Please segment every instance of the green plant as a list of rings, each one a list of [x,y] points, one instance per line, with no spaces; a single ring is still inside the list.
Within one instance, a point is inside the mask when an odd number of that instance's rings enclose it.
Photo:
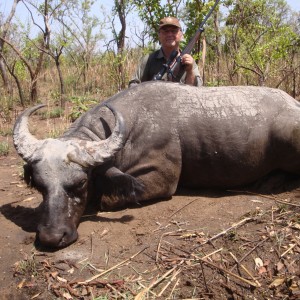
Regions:
[[[63,109],[59,107],[56,107],[52,109],[52,110],[40,112],[39,115],[42,120],[44,120],[50,118],[58,118],[62,116],[63,114]]]
[[[9,153],[9,144],[6,142],[0,142],[0,156],[7,156]]]
[[[69,118],[73,121],[74,121],[85,112],[92,106],[99,103],[98,102],[98,101],[94,99],[89,99],[86,97],[72,97],[70,100],[73,105],[71,111],[69,115]]]
[[[13,132],[13,131],[12,127],[8,127],[6,128],[0,128],[0,135],[5,137],[10,136],[12,136]]]
[[[65,131],[61,129],[54,129],[50,130],[50,131],[47,136],[49,138],[56,138],[60,136]]]
[[[36,276],[38,275],[38,272],[36,262],[34,258],[34,256],[31,257],[20,261],[15,264],[15,272],[23,275]]]

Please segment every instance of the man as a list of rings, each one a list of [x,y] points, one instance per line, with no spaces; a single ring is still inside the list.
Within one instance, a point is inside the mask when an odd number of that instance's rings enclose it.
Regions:
[[[183,37],[182,29],[178,19],[174,17],[166,17],[160,20],[159,27],[158,36],[161,48],[153,53],[142,58],[142,59],[133,78],[130,80],[129,85],[130,86],[146,81],[151,81],[156,74],[161,70],[163,66],[168,60],[171,54],[175,50],[180,52],[179,45]],[[202,82],[199,70],[197,65],[191,55],[187,54],[182,56],[182,64],[184,65],[185,71],[180,80],[181,83],[197,86],[201,86]],[[162,80],[166,80],[173,81],[172,76],[168,76],[167,73],[163,76]]]

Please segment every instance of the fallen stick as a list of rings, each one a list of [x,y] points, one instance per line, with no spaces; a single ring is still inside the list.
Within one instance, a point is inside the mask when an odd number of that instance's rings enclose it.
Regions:
[[[203,263],[218,269],[225,273],[226,273],[231,276],[244,282],[254,287],[260,287],[257,284],[251,281],[246,279],[231,272],[208,261],[201,259],[203,258],[198,258],[199,260],[203,262]]]
[[[294,248],[297,244],[292,244],[287,250],[280,255],[281,259],[283,257]]]
[[[165,286],[166,287],[163,287],[159,294],[156,296],[161,297],[169,285],[174,281],[176,277],[182,270],[183,269],[180,269],[175,272],[174,273]]]
[[[153,282],[147,287],[138,294],[134,299],[137,300],[144,299],[144,295],[161,282],[173,272],[177,269],[179,265],[181,265],[184,261],[182,260],[179,264],[168,271],[155,281]],[[179,271],[177,270],[175,274]],[[180,271],[179,274],[181,271],[180,269]]]
[[[217,234],[210,238],[206,241],[200,244],[203,245],[209,243],[214,240],[224,235],[229,231],[233,229],[239,228],[238,227],[243,225],[243,224],[253,220],[253,218],[246,218],[242,220],[237,223],[234,224],[230,227]]]
[[[97,274],[90,278],[84,281],[76,283],[79,285],[85,285],[94,280],[106,274],[119,267],[123,265],[134,258],[135,257],[141,253],[146,249],[149,247],[146,247],[144,248],[135,254],[133,255],[129,258],[106,270],[98,274]]]
[[[247,252],[239,261],[240,264],[245,258],[246,258],[256,249],[264,243],[270,238],[268,237],[265,238],[265,239],[260,242],[254,247]],[[232,270],[234,267],[231,269]]]
[[[258,196],[269,199],[273,200],[280,203],[289,205],[291,206],[300,207],[300,205],[292,203],[284,202],[286,201],[276,199],[276,197],[274,196],[270,196],[261,194],[248,191],[229,190],[227,190],[228,192],[241,193],[245,193]]]
[[[235,256],[232,252],[229,252],[229,253],[235,261],[237,264],[238,265],[246,272],[246,274],[250,276],[253,281],[254,279],[255,284],[256,282],[257,287],[261,287],[261,285],[258,281],[250,272],[243,264],[239,263],[238,259]]]
[[[205,259],[223,250],[223,248],[221,248],[219,249],[214,251],[202,257],[201,258],[201,259]]]
[[[275,199],[276,202],[283,204],[290,205],[288,206],[300,207],[300,205],[292,203],[287,202],[280,200]]]

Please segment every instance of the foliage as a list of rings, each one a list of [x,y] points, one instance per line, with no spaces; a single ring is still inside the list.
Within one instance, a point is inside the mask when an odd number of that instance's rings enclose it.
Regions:
[[[272,67],[277,66],[283,60],[288,59],[290,49],[297,36],[290,25],[284,19],[289,15],[285,1],[279,0],[255,0],[250,2],[243,0],[229,7],[229,14],[224,32],[225,40],[225,51],[229,54],[233,61],[233,73],[239,72],[247,77],[255,75],[249,83],[254,84],[263,85],[266,81],[276,70],[272,70]]]
[[[148,25],[151,31],[151,35],[153,42],[158,41],[157,33],[158,29],[159,20],[166,16],[175,16],[175,17],[179,15],[179,10],[181,1],[173,0],[167,1],[167,4],[163,4],[158,0],[129,0],[136,6],[139,15],[142,21]]]
[[[90,99],[86,97],[72,97],[70,100],[73,105],[72,106],[71,113],[70,111],[69,118],[73,121],[74,121],[90,108],[92,106],[98,103],[99,102],[94,99]]]
[[[44,111],[39,113],[39,115],[41,119],[58,118],[62,116],[63,114],[63,109],[60,107],[56,107],[50,110]]]
[[[0,157],[3,156],[7,156],[9,153],[9,144],[6,142],[0,142]]]
[[[148,0],[137,0],[115,1],[125,18],[129,12],[129,8],[135,8],[134,21],[145,30],[150,30],[151,36],[148,40],[144,40],[146,35],[139,36],[138,28],[129,27],[130,23],[126,18],[126,43],[135,31],[135,38],[141,39],[136,48],[128,42],[121,52],[116,51],[118,40],[117,24],[107,26],[105,21],[115,22],[114,18],[118,12],[116,5],[110,15],[105,15],[104,10],[96,5],[96,1],[82,0],[73,0],[69,1],[47,1],[51,15],[49,44],[45,45],[45,52],[39,76],[35,74],[36,69],[29,71],[26,61],[35,68],[41,53],[41,45],[44,35],[37,25],[14,20],[10,25],[10,31],[6,38],[21,54],[25,60],[21,59],[6,42],[1,53],[6,61],[5,67],[11,71],[8,75],[8,83],[12,88],[5,87],[0,102],[1,111],[11,111],[20,100],[22,91],[25,96],[22,105],[27,106],[32,86],[38,83],[39,94],[34,103],[39,99],[44,99],[52,105],[57,105],[65,93],[64,99],[72,98],[81,99],[95,94],[100,99],[106,98],[125,88],[139,61],[141,56],[155,48],[157,39],[157,26],[160,19],[168,15],[177,16],[181,21],[185,35],[184,45],[194,33],[214,3],[214,1],[194,0],[172,0],[168,1]],[[204,35],[207,45],[205,65],[198,64],[204,69],[205,78],[204,83],[209,86],[234,84],[249,84],[275,86],[285,90],[295,97],[300,95],[300,33],[299,13],[291,13],[284,0],[257,0],[245,1],[222,0],[205,25]],[[28,6],[35,21],[37,20],[37,12],[42,12],[46,1],[38,0],[36,6]],[[85,101],[79,101],[78,112],[74,106],[72,113],[74,119],[81,115],[80,111],[85,111]],[[201,43],[194,48],[193,56],[197,61],[201,61]],[[107,42],[104,35],[104,27],[114,31],[113,40]],[[31,35],[34,27],[38,28],[37,34]],[[59,79],[58,64],[63,77]],[[8,98],[9,107],[2,101]],[[143,24],[138,20],[137,13]]]

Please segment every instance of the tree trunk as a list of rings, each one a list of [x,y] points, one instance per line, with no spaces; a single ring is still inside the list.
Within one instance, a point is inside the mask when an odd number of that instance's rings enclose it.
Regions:
[[[117,67],[120,80],[119,85],[119,89],[123,89],[126,87],[125,76],[124,68],[123,63],[123,59],[125,44],[126,23],[125,5],[125,0],[122,0],[118,1],[116,0],[115,3],[121,25],[121,28],[117,38],[117,47],[118,65]]]
[[[64,109],[65,107],[65,89],[64,84],[63,77],[60,66],[59,57],[60,56],[56,56],[55,58],[55,62],[59,77],[60,85],[60,96],[61,108]]]

